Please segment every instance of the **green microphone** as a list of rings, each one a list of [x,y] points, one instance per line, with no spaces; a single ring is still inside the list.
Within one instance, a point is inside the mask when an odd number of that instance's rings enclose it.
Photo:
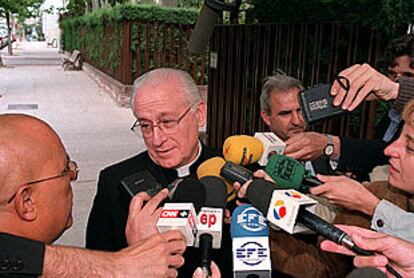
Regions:
[[[320,185],[321,183],[316,177],[312,175],[307,171],[302,163],[290,157],[278,154],[275,154],[270,157],[267,164],[265,168],[265,172],[275,181],[277,187],[281,189],[294,189],[301,192],[305,193],[309,193],[309,187]]]

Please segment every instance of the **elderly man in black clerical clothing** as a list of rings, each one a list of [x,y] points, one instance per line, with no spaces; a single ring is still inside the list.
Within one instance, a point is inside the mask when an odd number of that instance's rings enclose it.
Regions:
[[[121,184],[122,179],[141,171],[149,171],[159,184],[165,187],[178,178],[195,177],[198,166],[205,160],[216,155],[203,145],[198,138],[198,130],[206,123],[206,106],[199,94],[197,86],[188,73],[180,70],[162,68],[153,70],[138,78],[134,83],[134,92],[131,98],[131,105],[133,112],[137,119],[132,129],[141,133],[146,144],[147,150],[128,159],[108,167],[100,172],[97,192],[89,218],[87,229],[86,242],[86,248],[102,250],[118,250],[144,237],[156,232],[154,225],[158,216],[156,206],[132,205],[130,209],[130,218],[139,215],[139,221],[143,223],[136,228],[130,229],[126,226],[131,199]],[[222,248],[213,254],[213,260],[217,263],[225,278],[226,272],[231,271],[231,251],[228,231],[224,231]],[[185,254],[185,264],[179,271],[179,277],[191,277],[196,267],[200,265],[198,261],[200,256],[199,251],[193,248],[188,248]]]

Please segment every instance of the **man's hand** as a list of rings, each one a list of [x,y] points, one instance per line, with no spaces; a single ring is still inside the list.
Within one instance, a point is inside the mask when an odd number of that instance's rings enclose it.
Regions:
[[[130,205],[126,228],[125,232],[128,245],[131,245],[147,237],[158,233],[156,226],[156,221],[157,223],[162,208],[158,208],[159,204],[168,196],[168,189],[163,189],[156,195],[152,199],[146,192],[142,192],[133,197]],[[147,202],[145,206],[143,202]]]
[[[342,104],[342,109],[352,111],[371,93],[374,93],[377,98],[384,100],[390,100],[398,97],[399,83],[394,82],[384,75],[380,73],[367,64],[359,65],[361,64],[356,64],[339,73],[339,75],[347,78],[350,83],[350,88],[347,94],[344,88],[343,89],[337,81],[334,82],[331,88],[331,95],[335,96],[333,103],[336,107]]]
[[[357,267],[374,267],[386,272],[389,277],[395,277],[386,271],[385,266],[389,264],[403,277],[414,277],[414,244],[398,238],[354,226],[338,225],[336,226],[351,236],[355,243],[360,247],[367,250],[375,252],[376,256],[356,256],[354,259],[354,265]],[[321,250],[349,255],[356,255],[344,247],[330,241],[326,240],[321,243]]]
[[[182,255],[186,248],[186,244],[185,239],[181,232],[177,231],[169,231],[165,233],[153,235],[143,240],[137,242],[133,245],[114,254],[114,258],[119,261],[115,265],[120,266],[116,273],[121,273],[120,277],[177,277],[178,273],[177,268],[181,267],[184,263],[184,259]]]
[[[297,160],[303,161],[307,161],[315,159],[322,156],[324,153],[324,148],[326,147],[328,140],[326,135],[315,132],[304,132],[300,133],[294,134],[286,141],[285,140],[286,146],[284,155],[288,156]],[[334,140],[335,150],[336,152],[340,148]]]
[[[221,274],[219,269],[217,265],[216,265],[214,261],[211,261],[211,276],[210,274],[209,278],[221,278]],[[195,271],[193,275],[193,278],[202,278],[203,276],[203,272],[201,268],[199,266]]]
[[[242,199],[246,198],[246,194],[248,186],[250,185],[251,181],[248,181],[242,185],[238,182],[235,182],[233,185],[237,193],[237,197],[241,199]],[[261,170],[258,170],[252,175],[256,178],[262,179],[275,183],[274,181],[265,171]],[[239,206],[244,204],[237,200],[236,203]]]
[[[318,174],[317,178],[325,184],[310,188],[310,193],[316,196],[321,196],[327,198],[332,203],[346,208],[352,210],[357,210],[371,216],[373,215],[380,200],[363,186],[363,185],[351,179],[344,176],[324,176]]]

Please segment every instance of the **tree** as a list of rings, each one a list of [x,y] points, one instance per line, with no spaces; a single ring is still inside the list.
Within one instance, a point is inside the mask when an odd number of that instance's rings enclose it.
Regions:
[[[21,20],[38,15],[40,6],[43,4],[44,0],[0,0],[0,17],[6,18],[6,23],[8,30],[8,51],[9,55],[12,55],[12,46],[11,41],[12,43],[11,24],[11,16],[14,15]]]

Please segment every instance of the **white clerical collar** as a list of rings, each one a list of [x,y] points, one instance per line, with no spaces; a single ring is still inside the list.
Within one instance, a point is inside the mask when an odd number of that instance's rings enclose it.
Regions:
[[[193,161],[188,164],[175,169],[179,178],[188,176],[189,174],[190,176],[190,169],[191,165],[192,165],[197,161],[201,154],[202,150],[202,145],[199,140],[198,143],[198,153],[196,157]]]

